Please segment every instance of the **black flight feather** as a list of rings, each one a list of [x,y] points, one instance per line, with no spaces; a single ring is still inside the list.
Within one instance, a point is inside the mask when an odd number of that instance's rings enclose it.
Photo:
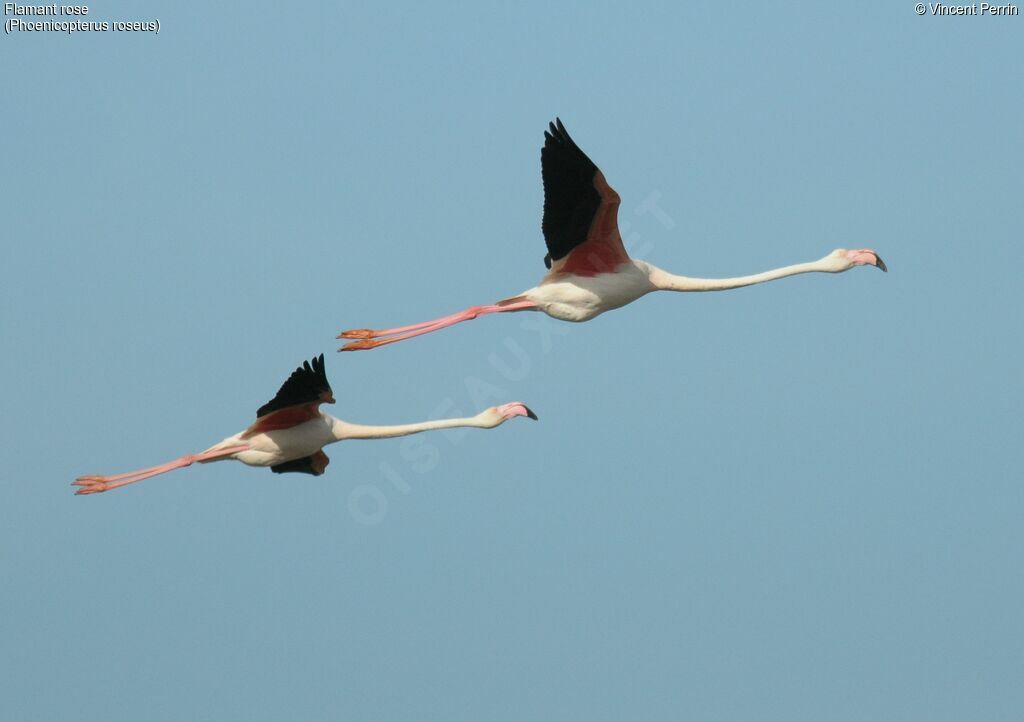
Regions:
[[[323,400],[325,393],[330,398],[331,390],[325,371],[323,354],[309,362],[305,361],[302,366],[296,369],[280,388],[275,397],[257,410],[257,419],[282,408]]]
[[[297,459],[271,466],[271,471],[278,474],[294,472],[295,473],[304,473],[316,476],[323,475],[323,470],[317,471],[313,464],[313,456],[303,458]]]
[[[545,257],[545,265],[550,269],[552,260],[559,260],[586,240],[595,215],[602,202],[600,194],[594,184],[594,178],[598,168],[572,140],[560,120],[556,118],[545,133],[545,143],[542,149],[542,176],[545,196],[542,228],[549,254]]]

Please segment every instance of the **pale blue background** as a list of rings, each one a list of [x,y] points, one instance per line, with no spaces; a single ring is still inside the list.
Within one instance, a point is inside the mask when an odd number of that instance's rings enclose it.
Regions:
[[[1021,444],[1022,18],[918,18],[909,0],[874,3],[719,5],[554,3],[370,7],[279,3],[95,3],[90,20],[161,19],[161,34],[4,35],[0,40],[3,69],[2,500],[0,507],[0,718],[7,720],[1018,720],[1024,717],[1024,499]],[[523,317],[491,317],[373,353],[333,355],[339,329],[411,323],[529,288],[543,274],[539,151],[544,127],[557,113],[617,189],[643,257],[680,274],[729,276],[819,257],[837,246],[878,248],[892,270],[805,277],[719,295],[653,297],[552,338],[522,327]],[[325,350],[338,412],[356,422],[400,422],[522,398],[542,417],[483,433],[332,446],[330,471],[319,479],[224,464],[189,469],[109,494],[77,499],[68,483],[79,473],[124,471],[201,449],[244,427],[297,363]],[[654,193],[672,224],[634,212]]]

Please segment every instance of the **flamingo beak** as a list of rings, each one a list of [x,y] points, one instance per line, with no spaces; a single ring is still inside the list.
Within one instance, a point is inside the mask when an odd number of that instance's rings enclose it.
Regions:
[[[524,416],[533,420],[539,419],[536,414],[524,404],[520,402],[512,402],[496,408],[497,413],[504,417],[506,420],[520,416]]]
[[[886,264],[877,253],[869,249],[854,250],[847,251],[846,255],[855,265],[871,265],[876,267],[884,272],[888,271]]]

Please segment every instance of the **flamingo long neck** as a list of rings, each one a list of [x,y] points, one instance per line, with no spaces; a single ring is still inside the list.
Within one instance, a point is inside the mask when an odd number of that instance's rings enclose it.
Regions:
[[[346,422],[339,419],[333,419],[332,430],[336,441],[348,439],[378,439],[398,437],[414,434],[426,431],[459,427],[485,427],[484,423],[477,417],[425,421],[425,422],[395,425],[363,425]]]
[[[688,292],[721,291],[762,283],[804,273],[829,271],[823,259],[818,261],[795,264],[751,275],[720,279],[694,278],[672,274],[655,267],[650,266],[650,280],[655,287],[660,290]]]

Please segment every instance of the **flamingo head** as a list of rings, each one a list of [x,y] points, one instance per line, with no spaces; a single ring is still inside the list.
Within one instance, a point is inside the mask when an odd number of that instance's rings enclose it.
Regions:
[[[886,264],[875,251],[868,249],[849,250],[845,249],[836,249],[822,260],[828,272],[836,273],[845,271],[856,266],[867,265],[875,266],[884,272],[888,270]]]
[[[488,428],[492,428],[518,416],[523,416],[534,420],[538,419],[537,415],[523,403],[519,402],[512,402],[495,407],[492,407],[482,412],[479,416]]]

